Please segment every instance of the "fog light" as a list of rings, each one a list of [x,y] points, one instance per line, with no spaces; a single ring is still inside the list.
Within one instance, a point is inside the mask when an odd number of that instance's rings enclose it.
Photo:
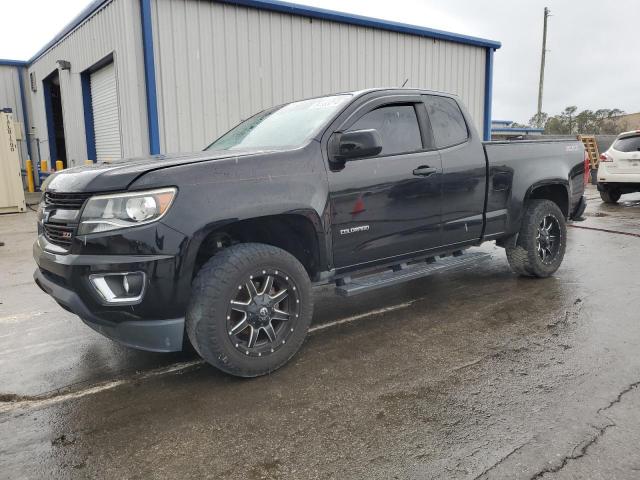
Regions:
[[[90,282],[105,303],[122,304],[131,304],[139,302],[143,298],[146,282],[146,276],[144,272],[125,272],[121,273],[93,274],[89,276]]]

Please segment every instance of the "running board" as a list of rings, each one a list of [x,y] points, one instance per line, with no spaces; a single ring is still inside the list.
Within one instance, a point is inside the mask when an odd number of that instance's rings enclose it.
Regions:
[[[347,277],[338,281],[336,288],[336,293],[341,296],[346,297],[352,296],[385,287],[401,283],[447,270],[476,264],[490,258],[491,254],[480,252],[472,252],[461,255],[457,252],[452,256],[436,259],[432,256],[424,262],[409,264],[400,264],[393,266],[391,270],[354,278]]]

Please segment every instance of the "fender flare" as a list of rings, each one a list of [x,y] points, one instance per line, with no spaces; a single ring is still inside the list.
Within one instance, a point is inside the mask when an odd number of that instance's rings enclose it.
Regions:
[[[186,250],[183,264],[181,270],[181,275],[188,275],[189,279],[193,276],[197,255],[203,242],[207,237],[211,233],[244,221],[263,219],[271,217],[296,216],[305,218],[312,225],[317,245],[317,249],[318,263],[321,270],[330,268],[331,260],[330,255],[330,236],[325,230],[320,216],[313,208],[305,208],[301,209],[294,209],[286,211],[280,211],[258,216],[241,216],[209,222],[198,227],[191,236],[186,246]]]

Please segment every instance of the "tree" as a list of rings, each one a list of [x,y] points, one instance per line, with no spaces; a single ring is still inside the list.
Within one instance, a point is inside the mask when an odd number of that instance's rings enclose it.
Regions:
[[[540,112],[539,115],[537,112],[534,116],[533,115],[529,121],[529,126],[533,127],[534,128],[544,128],[549,118],[548,114],[544,112]]]
[[[574,115],[577,110],[577,106],[567,106],[560,116],[564,123],[566,127],[566,134],[573,134],[575,127]]]
[[[539,119],[537,114],[532,117],[528,122],[532,126],[542,125],[545,129],[545,134],[565,135],[582,134],[616,134],[625,129],[617,117],[625,113],[621,110],[616,108],[612,109],[599,109],[594,111],[588,109],[578,112],[577,106],[567,106],[560,114],[550,117],[546,113],[542,113]]]
[[[621,124],[617,117],[622,116],[625,112],[617,108],[612,109],[600,109],[595,112],[597,127],[596,133],[601,134],[616,134],[625,129],[625,126]]]
[[[628,126],[625,122],[621,122],[617,117],[624,115],[625,112],[619,109],[616,108],[609,110],[607,120],[604,122],[600,133],[609,134],[617,134],[623,131],[628,130]]]
[[[603,129],[605,122],[610,115],[611,110],[607,109],[597,109],[594,114],[594,120],[597,132],[597,133],[601,133]]]
[[[554,134],[558,135],[565,134],[565,127],[560,117],[559,116],[555,116],[548,119],[545,125],[545,134]]]
[[[595,115],[593,111],[589,110],[584,110],[575,116],[576,132],[585,134],[590,133],[595,133],[596,129]]]

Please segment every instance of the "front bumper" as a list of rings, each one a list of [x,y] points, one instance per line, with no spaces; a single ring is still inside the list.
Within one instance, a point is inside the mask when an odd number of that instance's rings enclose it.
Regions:
[[[185,303],[180,291],[179,257],[163,254],[126,254],[110,255],[54,253],[43,236],[39,236],[33,247],[33,255],[38,267],[34,274],[34,280],[39,287],[54,298],[62,307],[78,316],[90,327],[108,337],[128,346],[149,351],[170,352],[182,350],[184,326]],[[121,305],[107,305],[88,280],[92,274],[98,274],[141,271],[145,274],[147,281],[144,297],[137,304]]]
[[[46,293],[50,295],[64,308],[80,317],[84,323],[105,336],[130,347],[157,352],[173,352],[182,350],[184,326],[184,318],[160,320],[133,320],[118,322],[110,321],[100,317],[93,313],[76,293],[58,284],[49,278],[45,272],[39,268],[34,271],[34,279],[37,285]]]

